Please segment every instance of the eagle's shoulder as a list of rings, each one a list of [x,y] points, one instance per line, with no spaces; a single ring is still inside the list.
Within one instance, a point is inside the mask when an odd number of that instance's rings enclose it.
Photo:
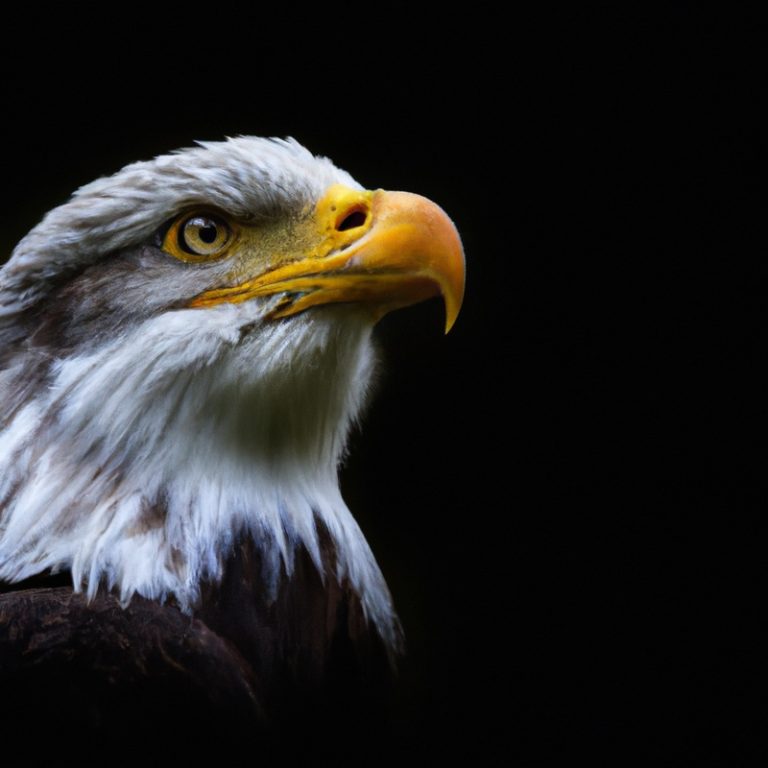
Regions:
[[[204,585],[199,607],[189,615],[174,605],[134,596],[126,607],[113,595],[100,591],[92,601],[65,586],[20,588],[0,595],[0,728],[12,736],[8,743],[25,744],[45,730],[58,755],[72,733],[87,732],[91,740],[111,746],[123,741],[126,733],[140,732],[173,757],[207,751],[213,738],[235,756],[239,745],[258,743],[263,754],[299,756],[320,749],[336,750],[339,745],[327,740],[341,722],[352,744],[386,725],[393,682],[391,652],[366,617],[362,601],[347,578],[337,579],[334,547],[327,536],[321,536],[322,569],[303,547],[296,550],[289,570],[284,570],[273,590],[265,587],[261,549],[247,536],[236,542],[219,581]],[[183,746],[172,735],[184,732]],[[297,727],[302,737],[294,740]]]
[[[259,686],[251,668],[230,643],[199,621],[171,606],[135,597],[126,608],[111,594],[99,594],[91,603],[68,587],[18,590],[0,596],[0,721],[9,738],[3,741],[22,743],[43,733],[54,739],[80,731],[111,743],[137,727],[149,738],[157,738],[182,725],[187,729],[203,728],[206,733],[236,734],[246,724],[250,731],[263,725]]]

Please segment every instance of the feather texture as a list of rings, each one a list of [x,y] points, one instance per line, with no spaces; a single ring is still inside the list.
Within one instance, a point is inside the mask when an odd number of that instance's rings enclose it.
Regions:
[[[160,225],[189,205],[211,205],[243,220],[295,215],[311,206],[331,183],[359,186],[346,174],[292,142],[242,138],[210,144],[134,165],[82,188],[71,201],[53,211],[21,242],[0,275],[0,339],[4,340],[0,392],[4,413],[0,435],[0,580],[17,581],[47,570],[71,569],[75,588],[93,599],[102,585],[115,590],[124,605],[135,595],[162,601],[172,596],[184,612],[200,605],[202,584],[220,581],[235,542],[245,535],[256,547],[262,562],[262,587],[266,596],[274,595],[282,572],[291,575],[297,550],[306,551],[322,577],[348,582],[360,597],[362,609],[391,649],[398,645],[397,622],[388,590],[366,540],[340,495],[337,472],[349,431],[365,402],[376,365],[370,317],[347,305],[330,306],[274,324],[265,320],[274,299],[220,305],[203,311],[180,308],[178,298],[219,267],[173,271],[150,244]],[[332,574],[319,556],[318,520],[336,552]]]

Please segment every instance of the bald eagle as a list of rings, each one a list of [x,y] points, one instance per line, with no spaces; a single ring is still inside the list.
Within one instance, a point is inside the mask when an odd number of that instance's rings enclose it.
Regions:
[[[337,474],[349,431],[366,400],[377,360],[371,330],[385,313],[441,294],[445,302],[447,331],[459,313],[464,287],[464,255],[455,227],[438,206],[415,194],[365,190],[346,173],[293,141],[242,137],[208,143],[126,167],[78,190],[70,201],[53,210],[21,241],[0,273],[0,645],[0,724],[7,736],[76,723],[93,733],[122,734],[128,726],[167,732],[170,711],[189,729],[285,723],[310,710],[326,720],[328,704],[354,715],[398,654],[402,637],[388,588],[365,537],[341,497]]]

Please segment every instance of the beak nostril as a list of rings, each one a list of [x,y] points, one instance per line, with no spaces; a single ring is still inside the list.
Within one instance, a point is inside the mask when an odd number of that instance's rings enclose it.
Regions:
[[[337,231],[344,231],[360,227],[364,225],[367,219],[367,214],[365,210],[355,209],[342,218],[338,223],[336,227]]]

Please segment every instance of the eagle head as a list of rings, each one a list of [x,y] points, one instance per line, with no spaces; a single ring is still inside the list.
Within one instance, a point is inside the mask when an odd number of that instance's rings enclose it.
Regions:
[[[201,584],[219,580],[235,542],[245,535],[257,547],[262,561],[261,588],[267,593],[292,572],[296,550],[302,547],[322,573],[321,528],[334,549],[333,572],[322,577],[348,581],[359,595],[365,614],[388,644],[396,643],[396,620],[389,594],[371,551],[340,495],[337,472],[349,429],[363,406],[377,360],[371,338],[374,323],[388,311],[442,294],[449,329],[463,300],[464,257],[454,225],[436,205],[414,194],[366,190],[325,158],[315,157],[295,142],[241,137],[139,162],[81,188],[70,201],[52,211],[19,243],[0,277],[0,580],[15,582],[46,571],[70,569],[75,588],[93,598],[100,586],[116,591],[125,603],[135,594],[154,600],[173,599],[184,611],[192,611],[201,599]]]

